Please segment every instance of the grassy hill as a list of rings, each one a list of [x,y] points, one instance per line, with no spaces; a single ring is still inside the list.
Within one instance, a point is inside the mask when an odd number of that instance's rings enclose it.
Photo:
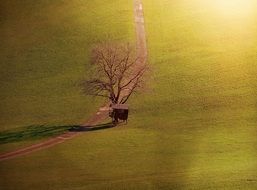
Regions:
[[[0,49],[0,108],[0,131],[19,130],[27,126],[53,125],[60,126],[79,124],[83,122],[102,104],[103,100],[83,96],[77,84],[82,78],[86,78],[89,71],[89,63],[90,49],[92,45],[108,41],[125,42],[132,41],[134,33],[133,22],[133,13],[130,8],[132,4],[125,1],[77,1],[79,0],[65,1],[60,0],[52,1],[48,1],[42,0],[35,2],[31,0],[22,1],[10,0],[1,3],[1,23],[0,34],[1,38]]]
[[[131,11],[127,9],[126,3],[114,1],[63,1],[59,0],[55,1],[39,1],[35,2],[30,0],[22,1],[12,0],[1,3],[1,28],[0,32],[1,38],[0,52],[1,62],[0,88],[1,94],[1,116],[0,120],[1,130],[8,129],[15,127],[37,124],[59,123],[60,124],[71,124],[85,120],[88,116],[96,107],[99,103],[95,103],[90,98],[82,96],[76,84],[81,78],[85,77],[89,68],[88,61],[91,46],[96,43],[103,42],[108,40],[127,41],[130,39],[133,33],[132,21],[133,19]],[[116,5],[120,6],[117,12]]]
[[[132,97],[130,102],[131,111],[128,125],[123,125],[111,129],[86,133],[63,144],[23,157],[1,163],[0,172],[4,174],[0,182],[5,189],[93,189],[118,189],[211,189],[257,189],[257,183],[257,150],[256,130],[257,80],[256,46],[257,22],[257,5],[250,0],[245,2],[250,4],[237,5],[233,4],[226,9],[233,9],[224,11],[224,5],[214,4],[210,1],[200,0],[177,0],[173,1],[165,0],[145,0],[144,4],[149,53],[149,61],[152,67],[152,77],[149,81],[150,92]],[[125,7],[130,10],[130,2],[118,1]],[[119,12],[120,7],[116,6],[115,13]]]

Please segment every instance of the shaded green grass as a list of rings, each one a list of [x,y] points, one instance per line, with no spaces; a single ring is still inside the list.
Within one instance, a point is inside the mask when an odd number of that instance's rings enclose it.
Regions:
[[[42,139],[42,138],[56,136],[65,132],[68,132],[69,128],[70,129],[77,126],[55,126],[37,125],[32,125],[30,126],[19,128],[16,130],[14,130],[4,131],[0,133],[0,144],[3,144],[16,142],[29,140],[33,140]]]
[[[35,2],[30,0],[23,1],[11,0],[1,3],[1,25],[0,34],[1,38],[0,51],[0,120],[1,130],[6,130],[23,126],[27,126],[36,123],[64,125],[83,122],[103,102],[100,100],[83,96],[77,84],[82,78],[86,78],[90,68],[89,64],[90,50],[94,44],[109,41],[124,42],[131,41],[131,37],[133,33],[133,18],[131,10],[131,3],[124,1],[79,1],[75,0],[71,1],[39,1]]]
[[[14,150],[18,149],[19,147],[23,147],[27,146],[31,144],[35,144],[47,138],[54,137],[69,132],[81,132],[79,133],[88,132],[101,130],[108,129],[116,126],[111,123],[112,122],[107,123],[97,124],[99,125],[83,127],[78,125],[56,126],[44,125],[33,125],[24,127],[20,127],[16,129],[9,130],[0,132],[0,136],[1,152],[13,151]]]
[[[33,125],[20,128],[19,128],[15,130],[4,131],[0,133],[0,144],[10,143],[29,140],[41,139],[46,137],[50,137],[57,136],[64,133],[64,132],[68,132],[70,131],[74,132],[93,131],[106,129],[116,126],[111,123],[107,123],[105,124],[100,124],[96,126],[92,126],[84,127],[76,125],[64,126],[57,126],[37,125]]]
[[[123,42],[132,41],[133,32],[133,12],[131,12],[131,3],[127,6],[128,2],[120,1],[63,1],[59,0],[53,1],[39,1],[35,2],[30,0],[22,1],[12,0],[1,3],[1,21],[0,34],[1,38],[0,53],[0,131],[6,131],[34,124],[42,124],[48,126],[66,126],[83,123],[91,114],[97,110],[104,100],[83,95],[78,84],[82,79],[86,79],[90,70],[90,66],[89,62],[91,47],[97,43],[110,42]],[[17,147],[19,143],[15,143],[12,147]],[[1,149],[5,149],[7,143],[3,148],[1,144]],[[116,6],[120,7],[118,12]],[[29,144],[34,142],[30,140]]]

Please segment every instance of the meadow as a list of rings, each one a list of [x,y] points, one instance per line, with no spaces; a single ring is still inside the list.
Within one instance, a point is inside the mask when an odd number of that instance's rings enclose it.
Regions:
[[[257,140],[256,136],[257,112],[257,44],[257,4],[251,4],[251,6],[234,5],[224,9],[225,5],[214,4],[209,0],[143,0],[149,57],[152,72],[148,82],[149,90],[142,94],[137,94],[129,100],[130,112],[128,124],[108,129],[83,133],[77,137],[57,146],[22,157],[0,163],[1,185],[5,189],[85,189],[89,190],[108,189],[165,189],[192,189],[253,190],[257,188]],[[113,37],[126,41],[133,39],[134,32],[132,3],[128,1],[118,0],[113,3],[98,0],[90,3],[93,8],[95,17],[106,18],[107,26],[111,28],[113,33],[120,32]],[[106,30],[102,25],[94,22],[87,16],[83,22],[89,22],[93,28],[88,28],[85,32],[92,33],[89,39],[93,39]],[[60,117],[59,122],[65,124],[72,124],[82,120],[82,113],[69,110],[75,118],[67,122]],[[77,109],[83,107],[78,99],[78,104],[71,103]],[[108,14],[116,14],[115,19],[125,19],[119,22]],[[89,112],[100,103],[96,102]],[[75,73],[75,78],[81,75]],[[93,101],[87,98],[83,101]],[[249,4],[254,1],[246,0]],[[86,52],[88,47],[83,46]],[[71,73],[68,68],[67,75]],[[120,9],[124,9],[121,14]]]
[[[42,126],[39,131],[55,126],[66,126],[77,125],[85,122],[88,117],[94,113],[105,100],[84,96],[78,84],[90,74],[90,52],[92,47],[96,44],[112,41],[125,43],[126,42],[133,42],[133,13],[131,10],[132,3],[124,1],[104,1],[84,2],[76,0],[67,2],[59,0],[53,2],[44,0],[35,2],[30,0],[22,1],[12,0],[1,3],[1,26],[0,33],[1,37],[0,52],[0,108],[0,139],[5,138],[5,134],[22,132],[25,129],[35,125],[37,129]],[[22,142],[14,142],[0,146],[1,152],[35,142],[36,138],[32,140],[28,139]]]

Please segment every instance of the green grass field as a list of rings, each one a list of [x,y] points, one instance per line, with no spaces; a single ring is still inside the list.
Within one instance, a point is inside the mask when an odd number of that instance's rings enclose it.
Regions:
[[[12,0],[1,3],[2,10],[1,31],[0,29],[1,39],[1,81],[1,121],[0,119],[1,130],[30,125],[35,124],[46,124],[50,123],[67,124],[72,124],[83,121],[91,113],[95,110],[97,103],[92,103],[92,99],[81,96],[79,88],[75,85],[87,74],[89,67],[89,61],[90,49],[93,44],[110,40],[121,41],[131,41],[134,32],[133,27],[133,13],[129,7],[133,5],[124,1],[103,1],[85,2],[73,0],[68,2],[59,0],[53,1],[45,1],[41,0],[36,3],[30,0],[22,1]]]
[[[133,42],[134,36],[132,3],[125,1],[87,1],[83,2],[78,0],[66,1],[57,0],[55,1],[48,1],[42,0],[35,2],[31,0],[21,1],[11,0],[1,3],[1,23],[0,34],[1,38],[0,49],[0,126],[0,136],[4,136],[4,134],[18,131],[29,126],[66,126],[83,123],[93,113],[94,113],[104,100],[83,96],[78,85],[80,80],[86,78],[90,68],[89,63],[90,48],[96,44],[110,41],[121,42]],[[0,146],[1,152],[32,142],[27,138],[27,142],[14,142]]]
[[[1,185],[5,189],[82,189],[91,190],[109,189],[114,190],[129,189],[196,190],[200,189],[243,190],[257,190],[257,141],[256,134],[257,118],[257,53],[257,4],[250,6],[251,0],[245,0],[246,4],[238,6],[231,4],[232,10],[224,9],[225,5],[214,4],[209,0],[144,0],[144,7],[149,57],[149,63],[152,69],[152,76],[148,83],[150,89],[147,93],[134,96],[130,101],[131,112],[128,125],[124,125],[114,128],[84,133],[80,136],[57,146],[22,157],[0,163]],[[113,4],[108,1],[97,1],[84,4],[92,8],[83,19],[78,21],[84,28],[83,32],[91,34],[86,40],[90,44],[96,43],[95,38],[107,39],[103,34],[106,30],[102,23],[90,19],[93,13],[106,21],[106,26],[111,29],[111,34],[120,33],[114,37],[123,40],[133,39],[132,3],[128,1],[117,0]],[[83,119],[89,111],[79,103],[83,99],[85,106],[92,100],[78,96],[77,104],[71,101],[70,105],[74,105],[74,110],[67,109],[67,113],[72,113],[73,120],[65,121],[61,114],[58,121],[61,124],[73,124]],[[69,14],[77,7],[84,10],[78,1],[70,1],[76,3],[67,5],[64,15]],[[86,54],[74,75],[75,81],[83,72],[83,61],[87,59]],[[53,104],[49,107],[43,103],[46,115],[58,106]],[[27,119],[23,125],[29,125],[40,120]],[[34,89],[43,90],[38,81],[34,81]],[[84,47],[83,52],[88,50],[88,46],[78,45],[79,41],[74,43],[74,47]],[[63,56],[73,63],[73,59],[64,51]],[[46,118],[45,122],[55,123],[55,116],[52,120]],[[66,82],[58,77],[56,87],[59,87],[59,82]],[[119,22],[109,15],[118,15]],[[12,84],[22,87],[15,79]],[[66,75],[71,74],[69,69],[65,67]],[[17,125],[25,118],[16,119]],[[62,36],[60,40],[65,40],[69,37]],[[59,73],[60,69],[56,67],[56,72]],[[24,76],[28,82],[32,80]],[[72,99],[67,94],[66,99]],[[38,113],[45,113],[39,109]],[[69,65],[66,61],[63,66]],[[14,120],[15,113],[10,121]],[[19,97],[13,96],[18,101]],[[39,105],[36,99],[35,104]],[[94,106],[98,105],[97,101]]]

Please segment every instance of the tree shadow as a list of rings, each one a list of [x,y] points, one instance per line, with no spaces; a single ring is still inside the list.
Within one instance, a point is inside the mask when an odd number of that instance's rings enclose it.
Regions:
[[[4,131],[0,133],[0,144],[3,144],[17,142],[31,140],[35,140],[42,139],[44,138],[57,136],[62,134],[66,132],[83,132],[101,130],[111,128],[115,126],[111,123],[105,123],[107,124],[103,124],[94,126],[87,126],[71,125],[55,126],[57,125],[52,126],[48,125],[33,125],[22,127],[18,129]]]
[[[66,125],[62,126],[58,126],[38,125],[31,125],[29,126],[21,127],[21,128],[17,130],[11,130],[0,132],[0,144],[4,144],[9,143],[22,141],[29,140],[35,140],[39,139],[58,135],[68,131],[71,128],[75,126],[71,125],[73,126]]]
[[[80,132],[93,131],[102,130],[112,128],[116,126],[116,125],[110,122],[110,123],[101,124],[93,126],[73,126],[73,127],[69,129],[69,131],[74,132]]]

